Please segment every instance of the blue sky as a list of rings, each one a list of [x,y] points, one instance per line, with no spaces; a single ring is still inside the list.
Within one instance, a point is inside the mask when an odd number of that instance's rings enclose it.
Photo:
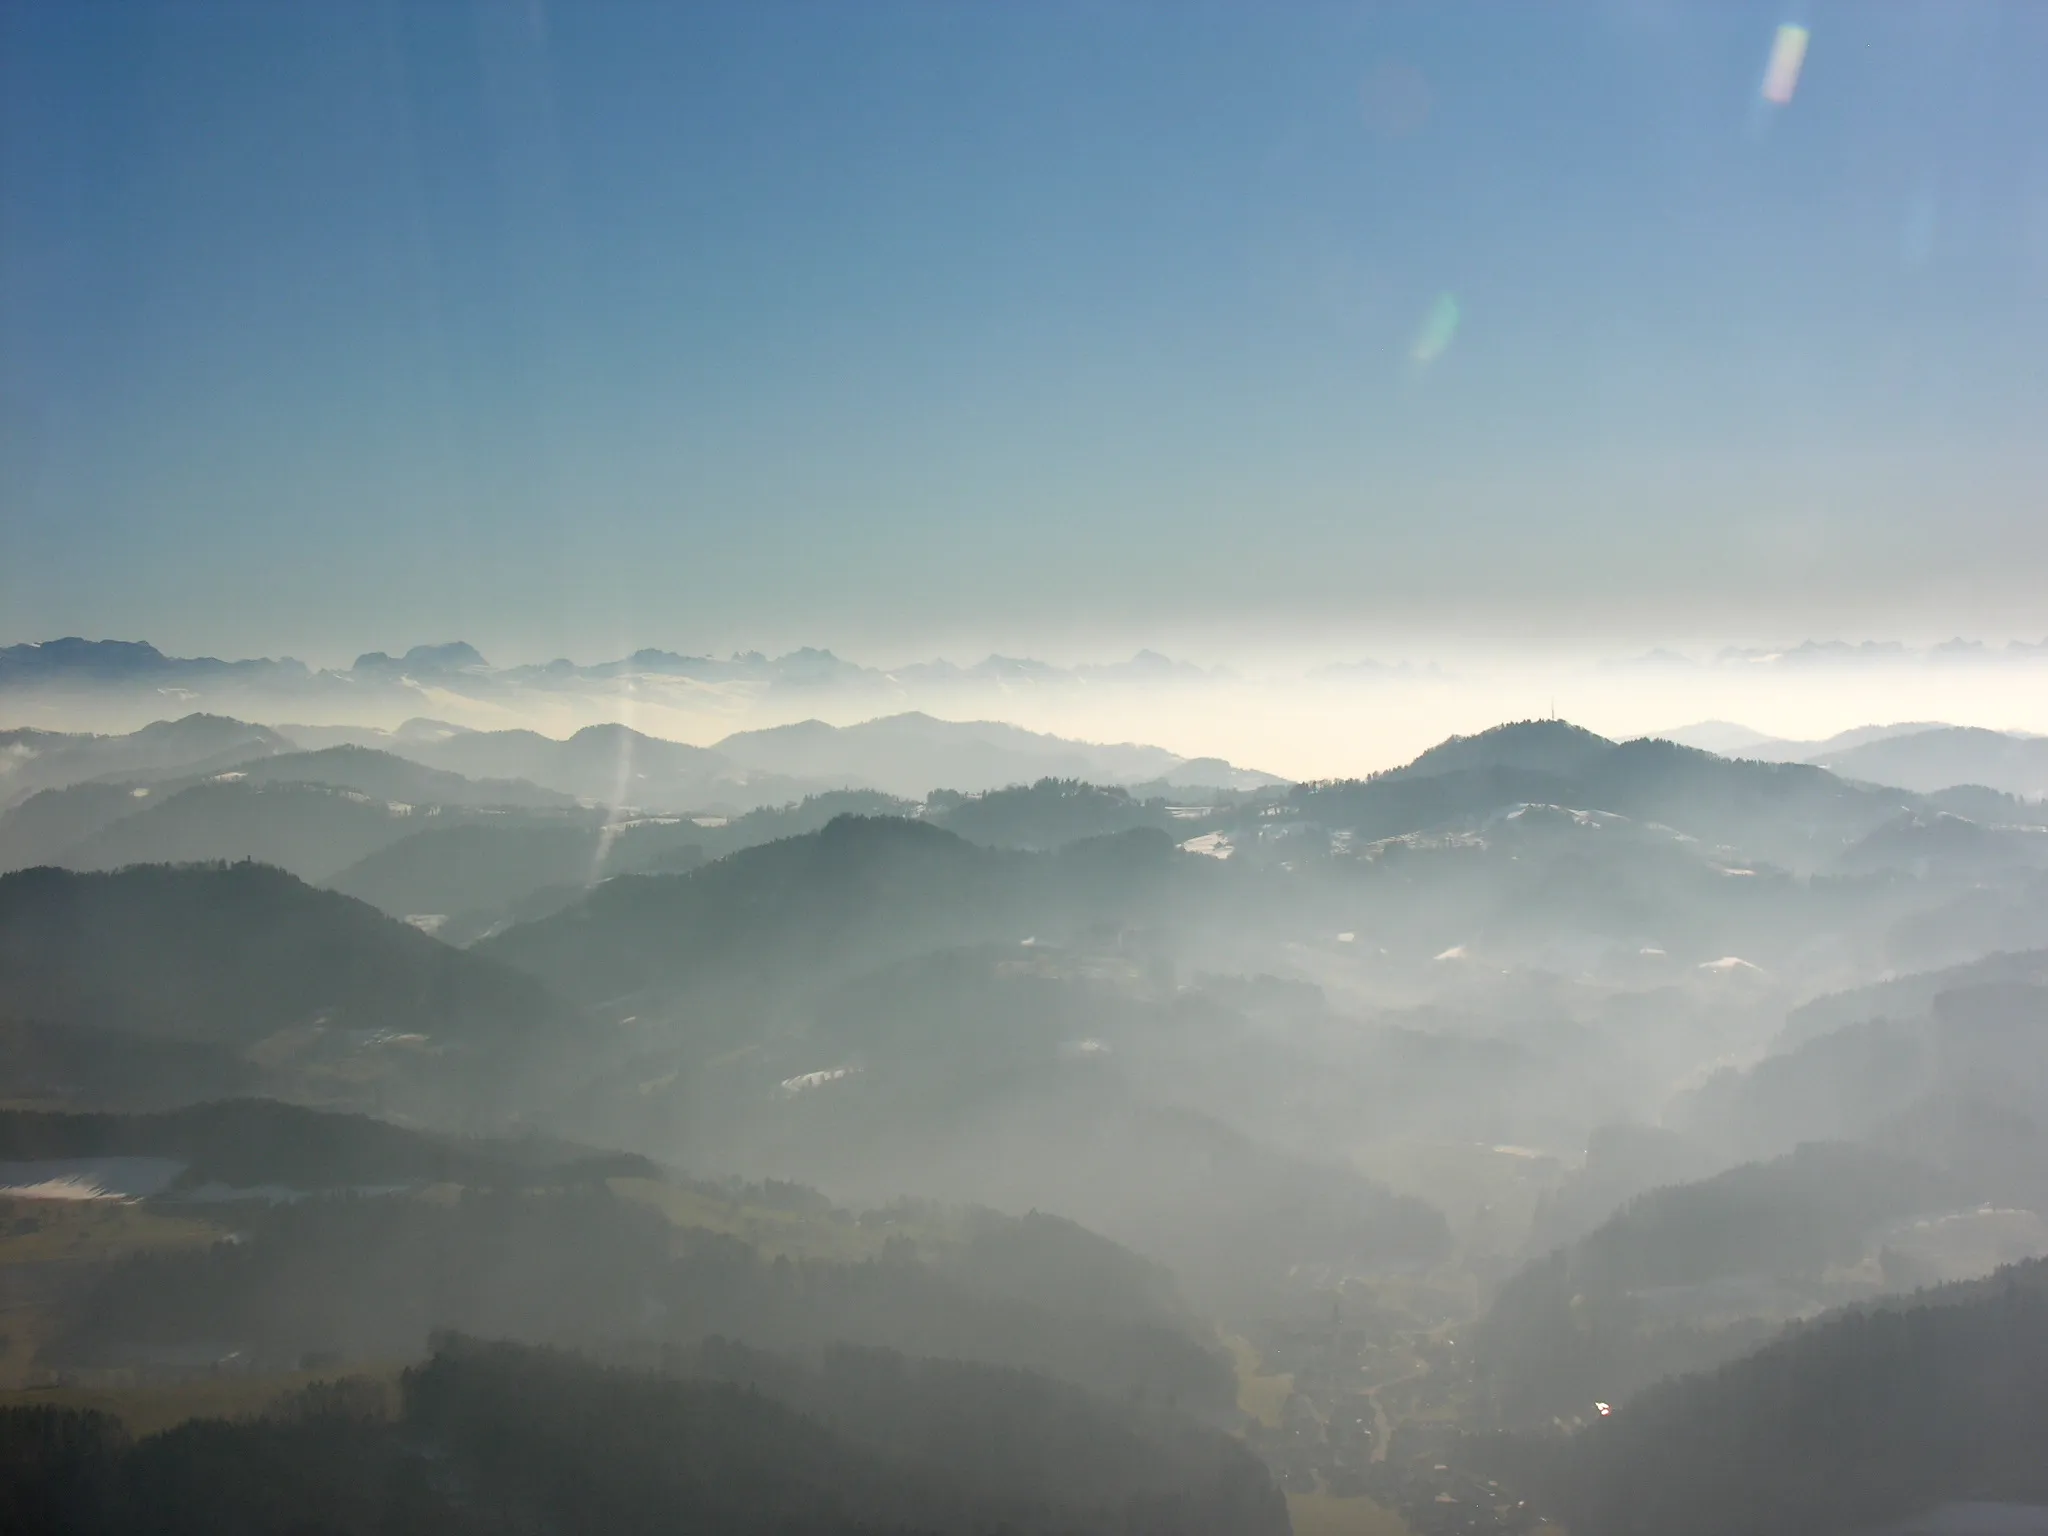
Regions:
[[[1631,643],[1695,637],[2048,633],[2048,91],[2048,5],[1919,4],[1200,5],[392,3],[106,4],[19,0],[0,8],[0,599],[7,641],[74,632],[154,639],[170,648],[333,657],[461,634],[506,659],[658,646],[826,644],[885,659],[935,650],[1334,645],[1559,636]],[[1774,31],[1789,20],[1812,32],[1797,95],[1780,109],[1758,92]]]

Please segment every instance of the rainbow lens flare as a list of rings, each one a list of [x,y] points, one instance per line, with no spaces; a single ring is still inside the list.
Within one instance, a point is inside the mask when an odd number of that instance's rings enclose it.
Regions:
[[[1411,355],[1415,361],[1426,364],[1441,356],[1449,347],[1459,327],[1460,310],[1456,299],[1448,292],[1437,297],[1426,316],[1412,348]]]
[[[1809,43],[1810,31],[1804,26],[1787,23],[1778,27],[1766,68],[1761,89],[1764,99],[1781,107],[1792,101]]]

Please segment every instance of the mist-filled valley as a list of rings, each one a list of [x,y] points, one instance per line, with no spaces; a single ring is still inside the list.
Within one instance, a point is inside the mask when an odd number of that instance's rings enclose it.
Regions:
[[[2048,1255],[2048,802],[1939,771],[1948,726],[1727,752],[1533,718],[1450,739],[1370,776],[1318,781],[921,715],[795,733],[731,773],[695,749],[631,731],[318,730],[192,713],[123,733],[11,731],[0,825],[0,1258],[10,1516],[68,1531],[263,1530],[310,1508],[333,1530],[713,1525],[721,1529],[1860,1531],[1946,1503],[2042,1500],[2041,1264]],[[1835,1391],[1845,1373],[1940,1407],[1726,1432]],[[1851,772],[1881,746],[1912,786]],[[1972,765],[2024,756],[2029,738],[1999,735]]]

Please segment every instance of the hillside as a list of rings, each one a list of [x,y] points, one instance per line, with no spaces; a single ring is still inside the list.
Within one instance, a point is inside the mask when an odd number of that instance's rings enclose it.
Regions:
[[[0,1109],[0,1163],[138,1158],[166,1159],[183,1165],[170,1194],[213,1183],[233,1187],[284,1186],[299,1190],[344,1190],[361,1186],[422,1185],[448,1181],[477,1186],[518,1186],[540,1179],[652,1176],[656,1170],[643,1160],[615,1154],[600,1156],[534,1141],[512,1143],[450,1137],[409,1129],[362,1115],[331,1113],[261,1099],[235,1099],[146,1114],[68,1113]]]
[[[1498,769],[1507,769],[1572,778],[1592,766],[1612,749],[1615,743],[1567,720],[1527,720],[1502,725],[1471,736],[1454,736],[1420,754],[1417,758],[1381,777],[1396,778],[1421,778]]]
[[[480,946],[480,953],[539,975],[567,996],[595,1001],[643,992],[742,983],[772,989],[811,984],[840,971],[955,945],[1030,937],[1042,923],[1058,930],[1105,919],[1133,922],[1166,898],[1180,857],[1165,838],[1137,833],[1079,844],[1053,855],[981,848],[938,828],[900,819],[841,816],[817,832],[749,848],[686,875],[615,878],[560,915],[521,926]]]
[[[2023,982],[1975,982],[1944,987],[1929,1000],[1923,1013],[1880,1016],[1813,1036],[1740,1072],[1723,1071],[1673,1105],[1673,1119],[1722,1147],[1749,1153],[1773,1151],[1811,1137],[1876,1138],[1882,1125],[1930,1099],[1972,1102],[1983,1113],[1999,1112],[2048,1126],[2048,986]],[[2047,1170],[2012,1166],[1981,1191],[1985,1198],[2034,1200],[2048,1196]]]
[[[1943,726],[1815,754],[1810,759],[1845,777],[1929,792],[1960,785],[1979,785],[2036,801],[2048,796],[2048,738],[2022,736],[1978,728]]]
[[[549,1352],[443,1337],[431,1361],[404,1374],[399,1415],[387,1423],[378,1394],[311,1390],[259,1422],[188,1424],[132,1446],[105,1422],[61,1410],[10,1409],[0,1420],[0,1452],[17,1517],[67,1509],[80,1536],[117,1536],[160,1529],[163,1511],[177,1510],[181,1529],[267,1530],[277,1510],[320,1510],[323,1530],[362,1536],[458,1531],[487,1536],[544,1529],[731,1532],[739,1536],[879,1536],[1013,1531],[1019,1536],[1285,1535],[1287,1508],[1260,1463],[1236,1440],[1143,1407],[1113,1403],[1046,1379],[969,1364],[846,1349],[790,1359],[727,1347],[678,1358],[675,1373],[628,1372]]]
[[[121,783],[81,783],[37,791],[0,814],[0,872],[60,862],[71,850],[96,833],[147,806],[152,789]]]
[[[234,771],[238,778],[252,784],[298,783],[321,785],[352,791],[380,800],[419,806],[562,808],[575,806],[575,797],[519,779],[469,779],[458,773],[428,767],[392,753],[355,745],[338,745],[314,751],[281,753],[243,764]]]
[[[2048,829],[1984,824],[1976,820],[1945,812],[1906,811],[1887,821],[1844,850],[1836,867],[1854,873],[1896,870],[1972,882],[1988,880],[2010,872],[2038,870],[2048,866]]]
[[[1997,953],[1970,962],[1881,981],[1819,997],[1791,1011],[1778,1041],[1781,1049],[1789,1048],[1844,1026],[1873,1019],[1911,1020],[1929,1017],[1936,996],[1967,987],[2011,983],[2048,985],[2048,949]]]
[[[1786,1320],[1843,1297],[1842,1284],[1882,1285],[1835,1278],[1860,1266],[1874,1235],[1890,1221],[1972,1204],[1970,1189],[1949,1175],[1869,1147],[1815,1143],[1776,1159],[1638,1196],[1586,1236],[1523,1269],[1504,1286],[1479,1327],[1476,1356],[1481,1379],[1498,1415],[1508,1423],[1541,1424],[1555,1415],[1586,1415],[1595,1399],[1621,1403],[1665,1374],[1712,1365],[1771,1335]]]
[[[719,751],[656,738],[617,724],[587,726],[563,741],[526,730],[460,732],[441,739],[393,740],[391,749],[426,764],[480,779],[522,779],[596,805],[634,807],[654,812],[734,811],[790,801],[829,785],[793,776],[750,769]]]
[[[357,1117],[312,1115],[271,1104],[228,1104],[154,1117],[21,1117],[9,1124],[10,1146],[41,1156],[8,1165],[15,1177],[134,1180],[137,1170],[90,1163],[82,1149],[127,1149],[119,1158],[168,1160],[128,1209],[132,1218],[200,1224],[147,1255],[71,1252],[73,1285],[49,1299],[34,1348],[44,1370],[121,1370],[166,1349],[237,1349],[250,1372],[285,1371],[307,1353],[366,1363],[418,1356],[436,1328],[455,1326],[531,1342],[586,1345],[650,1360],[716,1337],[774,1349],[818,1349],[843,1341],[1046,1372],[1118,1398],[1147,1395],[1215,1423],[1229,1422],[1234,1388],[1229,1367],[1163,1272],[1105,1239],[1056,1218],[901,1204],[856,1215],[797,1185],[679,1180],[638,1159],[534,1141],[456,1141],[413,1134]]]
[[[990,846],[1048,850],[1083,839],[1141,829],[1168,831],[1177,825],[1162,799],[1140,800],[1121,788],[1105,788],[1073,780],[1043,779],[1030,785],[994,790],[975,796],[935,794],[927,804],[925,818],[970,841]]]
[[[352,791],[310,783],[257,784],[233,781],[208,781],[158,797],[154,792],[130,802],[140,808],[87,834],[53,855],[69,869],[114,870],[128,865],[249,860],[276,866],[309,881],[323,880],[414,830],[421,824],[408,805],[395,806]]]
[[[0,1016],[117,1030],[151,1038],[247,1046],[291,1025],[420,1035],[480,1045],[526,1042],[566,1026],[570,1014],[533,980],[436,941],[345,896],[314,889],[276,868],[243,865],[138,866],[113,873],[76,873],[44,867],[0,877]]]
[[[30,730],[0,731],[0,808],[37,790],[96,780],[120,780],[134,784],[202,775],[293,750],[293,741],[273,729],[222,716],[195,713],[176,720],[160,720],[122,736]]]
[[[733,734],[718,743],[716,750],[750,767],[841,784],[866,786],[917,799],[938,787],[971,793],[1054,778],[1116,783],[1170,777],[1181,759],[1163,749],[1133,745],[1102,746],[1034,732],[995,721],[954,722],[911,711],[841,728],[817,720]]]
[[[1525,804],[1553,804],[1590,812],[1608,812],[1669,826],[1702,842],[1799,871],[1818,867],[1899,812],[1900,794],[1848,783],[1815,766],[1732,760],[1666,741],[1647,739],[1616,744],[1562,721],[1527,721],[1440,744],[1402,768],[1368,779],[1298,786],[1287,794],[1288,808],[1302,819],[1373,841]]]
[[[1572,1442],[1560,1468],[1559,1488],[1574,1531],[1590,1536],[1689,1536],[1738,1530],[1758,1536],[1831,1536],[1868,1532],[1957,1500],[2048,1503],[2048,1269],[2048,1262],[2036,1261],[2002,1271],[1993,1278],[1922,1293],[1902,1303],[1830,1317],[1716,1372],[1656,1386]]]
[[[434,916],[436,937],[462,944],[523,918],[538,916],[576,901],[592,884],[620,872],[685,870],[703,861],[705,831],[686,821],[608,824],[600,812],[500,817],[443,826],[429,826],[375,852],[336,874],[326,884],[396,917]]]

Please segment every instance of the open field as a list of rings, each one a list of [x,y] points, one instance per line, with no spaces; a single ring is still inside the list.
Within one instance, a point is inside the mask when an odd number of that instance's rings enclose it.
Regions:
[[[1238,1407],[1248,1416],[1269,1427],[1278,1427],[1283,1404],[1294,1389],[1292,1374],[1265,1374],[1261,1372],[1257,1351],[1249,1341],[1237,1335],[1226,1335],[1223,1342],[1231,1352],[1238,1379]]]
[[[1411,1529],[1398,1513],[1365,1496],[1339,1497],[1323,1493],[1287,1495],[1287,1504],[1295,1536],[1409,1536]]]

